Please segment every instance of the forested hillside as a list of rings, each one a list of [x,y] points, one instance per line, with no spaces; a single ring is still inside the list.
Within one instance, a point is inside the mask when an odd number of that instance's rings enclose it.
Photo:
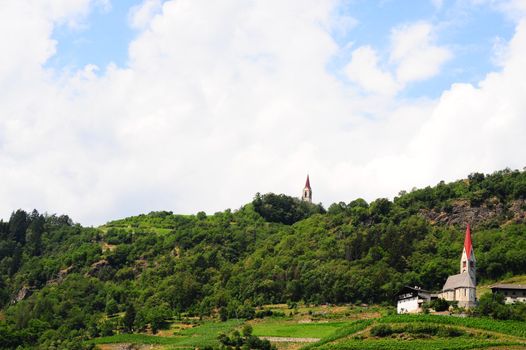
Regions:
[[[175,215],[170,212],[155,212],[110,222],[99,228],[86,228],[74,223],[68,216],[51,216],[16,210],[8,221],[0,221],[0,321],[0,343],[9,348],[28,347],[75,349],[90,346],[75,340],[111,334],[117,329],[124,331],[161,328],[165,320],[186,313],[203,316],[219,314],[222,319],[253,317],[256,307],[262,304],[303,301],[313,303],[392,303],[394,294],[404,285],[418,285],[431,290],[439,289],[449,274],[457,273],[466,222],[472,225],[474,247],[478,265],[478,281],[487,282],[526,273],[526,172],[504,170],[488,175],[475,173],[463,180],[402,193],[392,201],[382,198],[369,203],[362,199],[332,204],[326,210],[320,205],[310,205],[285,195],[257,194],[252,202],[234,211],[228,210],[210,215],[201,212],[191,216]]]

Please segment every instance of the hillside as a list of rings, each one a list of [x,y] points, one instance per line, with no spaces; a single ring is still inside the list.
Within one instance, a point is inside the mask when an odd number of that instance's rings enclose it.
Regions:
[[[187,216],[158,212],[112,221],[99,228],[86,228],[74,223],[68,216],[45,216],[35,212],[15,211],[8,222],[0,222],[0,300],[6,320],[0,323],[0,340],[7,348],[26,347],[75,349],[92,346],[75,340],[111,335],[116,332],[144,331],[155,332],[175,318],[196,316],[226,319],[252,319],[258,306],[274,303],[377,303],[392,304],[394,294],[404,285],[418,285],[431,290],[439,289],[449,274],[456,273],[462,245],[464,225],[468,222],[472,225],[474,247],[478,265],[478,279],[484,284],[526,273],[526,172],[503,170],[490,175],[472,173],[467,179],[403,193],[391,201],[382,198],[369,203],[361,199],[331,204],[326,211],[321,205],[309,205],[288,196],[269,194],[255,196],[254,201],[234,211],[228,210],[210,215],[202,212]]]

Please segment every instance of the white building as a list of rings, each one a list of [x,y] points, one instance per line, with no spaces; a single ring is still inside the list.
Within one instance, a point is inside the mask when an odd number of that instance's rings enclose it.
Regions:
[[[398,293],[397,298],[397,314],[408,313],[417,313],[422,311],[422,304],[431,300],[431,293],[422,289],[418,287],[412,287],[406,286]]]
[[[526,302],[526,285],[516,284],[496,284],[491,286],[490,287],[493,294],[499,293],[503,295],[505,299],[504,299],[506,304],[511,304],[517,302]]]
[[[476,261],[473,249],[471,237],[471,231],[468,223],[466,230],[463,252],[460,262],[460,274],[449,276],[443,287],[442,291],[438,296],[448,301],[458,301],[459,307],[470,308],[476,306]]]

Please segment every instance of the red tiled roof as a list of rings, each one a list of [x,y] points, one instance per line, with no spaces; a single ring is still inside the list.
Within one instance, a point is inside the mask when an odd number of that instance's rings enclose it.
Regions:
[[[305,183],[305,188],[311,189],[310,184],[309,175],[307,175],[306,184]]]
[[[464,248],[466,252],[468,260],[470,258],[472,250],[472,246],[471,233],[470,226],[468,222],[465,235]]]

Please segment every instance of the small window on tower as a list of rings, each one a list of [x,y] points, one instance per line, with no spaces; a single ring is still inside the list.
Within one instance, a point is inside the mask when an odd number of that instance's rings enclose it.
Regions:
[[[463,261],[463,268],[466,268],[466,261]]]

